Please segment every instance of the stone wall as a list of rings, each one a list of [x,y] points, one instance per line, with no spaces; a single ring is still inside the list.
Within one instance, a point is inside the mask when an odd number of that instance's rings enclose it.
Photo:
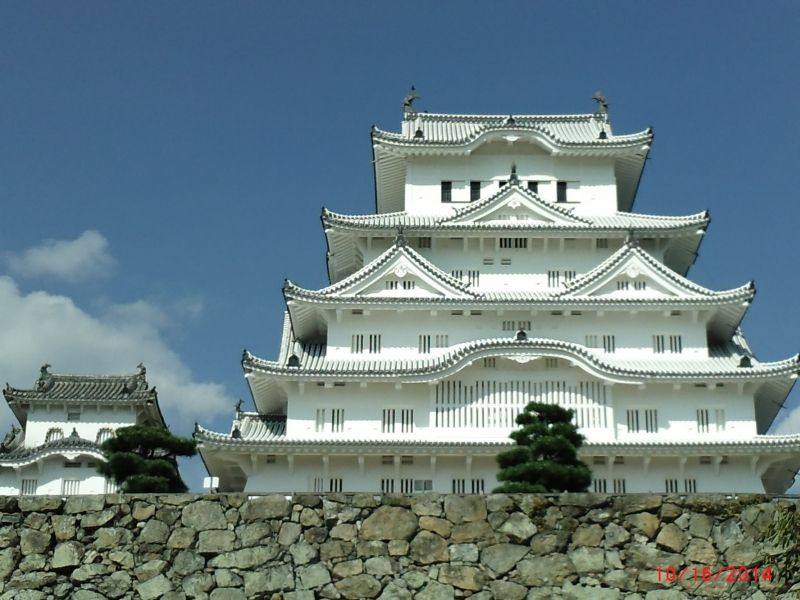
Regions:
[[[470,597],[474,600],[592,599],[676,600],[682,598],[798,598],[798,573],[779,573],[774,566],[781,551],[761,539],[776,510],[790,506],[792,501],[749,496],[733,500],[715,496],[597,495],[592,494],[455,496],[426,495],[412,496],[358,494],[351,496],[266,496],[249,499],[244,495],[106,496],[0,498],[0,600],[138,598],[235,600],[249,598],[296,600],[359,598],[437,600]],[[746,582],[729,583],[726,566],[750,566]],[[762,578],[766,565],[773,565],[773,581]],[[752,582],[753,568],[761,568],[759,582]],[[667,581],[668,573],[683,574],[679,581]]]

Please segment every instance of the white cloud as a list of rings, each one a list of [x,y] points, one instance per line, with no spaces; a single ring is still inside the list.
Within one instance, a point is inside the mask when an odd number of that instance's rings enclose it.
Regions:
[[[10,271],[16,275],[28,277],[52,277],[65,280],[72,283],[109,275],[114,269],[116,262],[109,250],[108,240],[97,231],[87,230],[74,240],[47,240],[20,253],[5,253],[4,257]]]
[[[194,421],[207,422],[216,416],[230,412],[234,399],[221,384],[196,380],[189,368],[164,340],[163,333],[169,319],[166,312],[146,301],[108,306],[101,315],[89,314],[76,305],[71,298],[42,291],[22,294],[11,277],[0,276],[0,374],[15,387],[30,387],[38,376],[39,366],[46,362],[53,365],[52,371],[59,373],[99,373],[116,374],[135,373],[138,362],[143,362],[148,370],[148,383],[157,386],[162,411],[174,431],[187,435]],[[6,427],[11,419],[7,407],[0,419]]]

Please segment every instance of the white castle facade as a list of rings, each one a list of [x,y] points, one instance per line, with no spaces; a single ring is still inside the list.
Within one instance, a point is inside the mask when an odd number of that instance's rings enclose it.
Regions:
[[[156,390],[148,386],[145,369],[140,364],[138,373],[118,376],[109,375],[93,376],[52,374],[48,371],[49,365],[43,365],[39,378],[32,389],[18,389],[6,384],[3,395],[22,428],[13,427],[0,446],[0,495],[56,495],[99,494],[115,492],[117,488],[115,482],[108,480],[96,471],[96,463],[104,457],[99,446],[119,428],[138,424],[165,425],[159,408]]]
[[[196,428],[201,456],[222,490],[338,492],[342,491],[484,493],[496,487],[496,454],[509,447],[516,416],[531,400],[573,408],[577,425],[586,438],[579,457],[591,467],[596,492],[785,492],[800,464],[800,436],[767,435],[800,370],[797,356],[777,362],[757,361],[738,327],[755,293],[752,284],[721,291],[709,290],[685,278],[710,219],[705,212],[678,218],[631,213],[653,132],[614,135],[603,100],[595,114],[548,116],[480,116],[417,113],[408,100],[400,133],[372,130],[377,214],[349,216],[323,210],[322,220],[328,245],[329,286],[316,291],[285,282],[286,313],[278,359],[268,361],[245,352],[242,363],[257,412],[238,411],[228,434]]]

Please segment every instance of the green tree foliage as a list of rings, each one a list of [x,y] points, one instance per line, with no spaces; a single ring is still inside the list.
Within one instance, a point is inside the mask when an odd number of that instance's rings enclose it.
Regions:
[[[577,450],[585,439],[572,423],[573,411],[555,405],[532,402],[526,406],[524,412],[517,416],[516,423],[522,427],[509,435],[518,446],[497,455],[497,461],[500,468],[498,479],[504,483],[493,491],[499,493],[522,493],[575,492],[585,491],[591,480],[591,470],[577,458]]]
[[[177,456],[192,456],[196,454],[196,441],[172,435],[168,429],[158,426],[136,425],[117,429],[116,436],[102,443],[101,448],[108,460],[98,463],[97,471],[106,477],[114,480],[120,487],[121,491],[128,493],[184,493],[188,489],[178,473]]]

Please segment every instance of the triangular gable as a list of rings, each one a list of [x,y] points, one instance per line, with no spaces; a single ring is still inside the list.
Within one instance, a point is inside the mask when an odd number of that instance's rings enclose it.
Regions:
[[[659,262],[648,253],[637,246],[626,244],[596,268],[569,284],[561,297],[611,296],[628,299],[641,298],[679,298],[716,296],[716,292],[696,284],[681,276]]]
[[[420,298],[431,297],[443,297],[472,298],[478,295],[462,282],[441,270],[407,245],[401,237],[393,246],[354,274],[333,285],[318,291],[316,295],[350,297]]]
[[[455,215],[444,219],[440,222],[458,224],[496,222],[504,224],[516,221],[534,222],[538,221],[549,224],[590,224],[590,221],[575,216],[568,210],[544,201],[537,195],[512,181],[503,187],[495,194],[466,208],[457,211]]]

